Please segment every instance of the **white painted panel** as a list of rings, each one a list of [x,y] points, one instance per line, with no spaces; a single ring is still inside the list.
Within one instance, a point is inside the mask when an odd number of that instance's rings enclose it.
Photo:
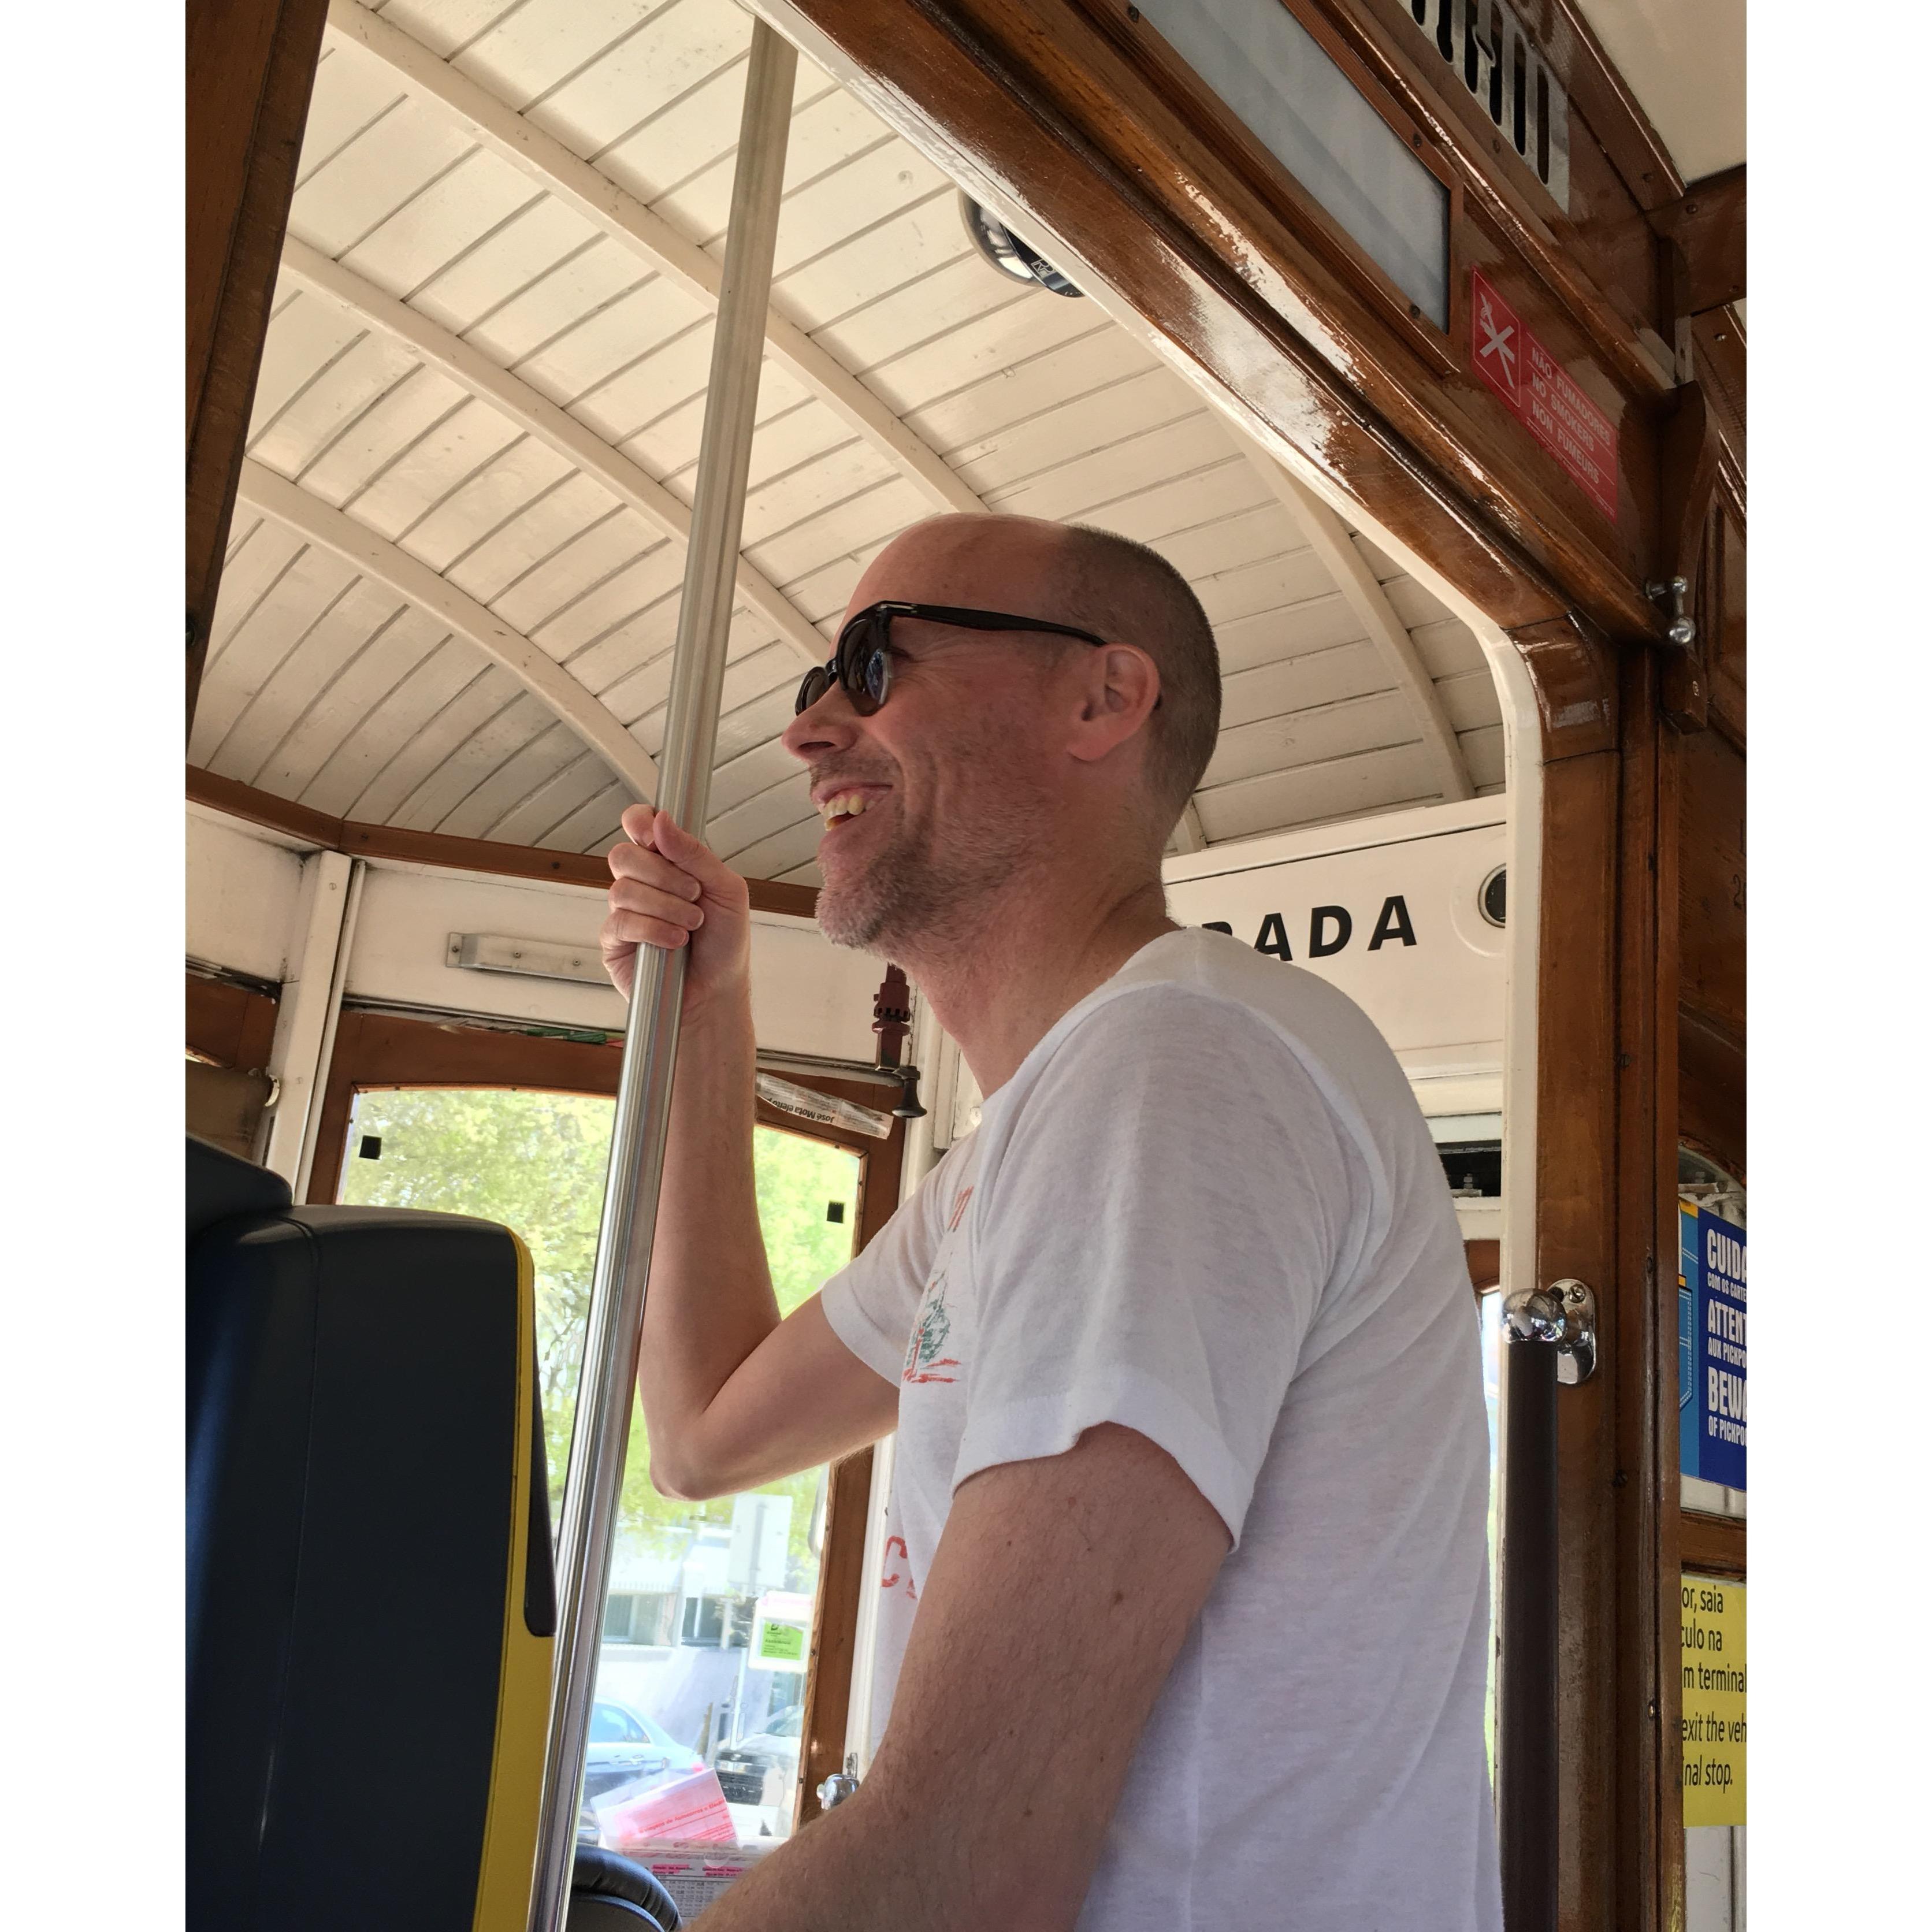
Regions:
[[[430,654],[448,634],[439,623],[411,607],[404,607],[389,624],[316,695],[302,717],[262,766],[254,782],[280,796],[302,800],[325,811],[338,808],[304,796],[366,719]]]
[[[190,806],[186,826],[186,950],[190,957],[260,979],[280,982],[287,973],[301,891],[304,854],[288,840]]]
[[[1156,366],[1140,370],[1091,394],[1038,412],[1016,425],[977,440],[952,458],[964,478],[982,494],[1011,488],[1044,473],[1070,458],[1110,444],[1116,446],[1166,424],[1203,414],[1198,398],[1170,370]]]
[[[452,931],[494,933],[593,948],[606,907],[603,895],[585,888],[508,880],[375,862],[370,868],[350,965],[348,997],[520,1018],[554,1025],[622,1030],[624,1004],[610,988],[455,968],[447,962],[447,939]],[[872,1058],[872,1006],[882,968],[872,956],[833,947],[808,922],[759,914],[754,916],[752,988],[754,1025],[762,1047],[848,1058]]]
[[[1442,1070],[1451,1060],[1476,1068],[1501,1066],[1504,989],[1504,932],[1483,920],[1478,907],[1481,883],[1508,856],[1506,829],[1502,811],[1489,803],[1441,807],[1390,820],[1383,842],[1364,843],[1376,836],[1373,826],[1257,842],[1246,850],[1221,848],[1166,862],[1170,916],[1190,926],[1225,920],[1244,943],[1276,936],[1268,916],[1275,914],[1294,964],[1328,979],[1361,1005],[1411,1070]],[[1310,953],[1312,913],[1324,905],[1345,908],[1352,923],[1346,944],[1326,958]],[[1377,922],[1394,898],[1402,902],[1415,943],[1392,938],[1370,950]],[[1325,920],[1320,930],[1330,943],[1340,935],[1337,923]]]
[[[1705,1826],[1685,1829],[1685,1932],[1742,1932],[1742,1923],[1733,1920],[1732,1827]]]
[[[361,496],[388,468],[467,404],[467,393],[440,374],[416,364],[391,389],[371,402],[362,414],[346,422],[327,449],[317,454],[301,479],[303,489],[333,507],[344,508]]]
[[[811,261],[798,264],[774,285],[773,304],[800,326],[812,331],[848,368],[867,366],[914,340],[901,312],[917,314],[922,291],[934,290],[948,322],[982,314],[1010,292],[1010,282],[973,249],[958,216],[956,194],[947,186],[900,210],[880,226],[827,249]]]
[[[334,814],[367,818],[369,796],[392,759],[411,742],[418,732],[478,679],[490,675],[493,669],[469,644],[450,637],[435,644],[376,697],[327,758],[302,795],[302,802]]]
[[[1153,364],[1148,351],[1112,326],[1088,314],[1085,328],[1069,340],[1010,362],[994,382],[963,379],[905,414],[908,424],[944,454],[968,452],[975,441]]]
[[[350,664],[375,644],[402,614],[404,607],[394,593],[366,578],[356,580],[346,593],[314,624],[239,715],[208,762],[210,767],[254,785],[261,784],[265,769],[289,735],[304,721],[310,707]]]
[[[640,40],[654,52],[662,46],[664,36],[648,23],[664,0],[531,0],[531,4],[499,7],[500,21],[454,58],[454,64],[520,110],[559,88],[580,70],[615,58],[616,51]],[[674,14],[706,13],[710,10],[682,6],[669,10]],[[740,38],[748,38],[748,26],[740,26]]]
[[[513,585],[598,521],[619,512],[617,501],[598,482],[580,472],[573,472],[557,486],[538,495],[525,505],[468,556],[457,561],[446,574],[457,586],[485,605],[492,604]]]
[[[1430,760],[1419,741],[1413,745],[1382,748],[1280,772],[1273,772],[1197,792],[1195,802],[1210,843],[1255,837],[1275,829],[1353,818],[1434,800],[1440,796]]]
[[[541,191],[524,176],[496,156],[478,148],[375,228],[343,258],[358,273],[392,292],[406,297],[458,256],[536,200]]]
[[[496,819],[484,826],[478,836],[502,843],[537,844],[562,823],[587,806],[592,800],[614,795],[611,773],[602,760],[578,747],[579,753],[514,801]],[[623,794],[628,802],[628,787]]]
[[[567,262],[595,256],[625,273],[620,286],[628,286],[640,273],[635,261],[602,235],[590,222],[547,194],[533,201],[497,231],[450,260],[415,291],[410,300],[444,326],[460,334],[469,332],[536,280]]]
[[[524,438],[524,434],[491,407],[468,400],[425,434],[404,448],[350,506],[356,518],[407,548],[409,533],[454,485]]]

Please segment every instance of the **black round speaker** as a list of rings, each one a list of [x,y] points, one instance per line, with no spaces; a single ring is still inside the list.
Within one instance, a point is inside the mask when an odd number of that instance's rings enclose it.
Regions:
[[[1499,928],[1506,926],[1507,902],[1507,867],[1498,867],[1485,878],[1479,890],[1478,906],[1484,919]]]

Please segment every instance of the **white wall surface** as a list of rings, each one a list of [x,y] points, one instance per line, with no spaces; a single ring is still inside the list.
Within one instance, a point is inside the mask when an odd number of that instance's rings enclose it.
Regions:
[[[1294,963],[1336,984],[1368,1013],[1418,1083],[1463,1082],[1455,1106],[1430,1105],[1429,1112],[1490,1111],[1499,1106],[1506,982],[1504,931],[1484,921],[1478,907],[1482,882],[1508,858],[1505,800],[1496,797],[1420,809],[1170,858],[1166,867],[1170,916],[1190,927],[1226,921],[1244,943],[1286,938]],[[1312,914],[1321,906],[1345,908],[1352,926],[1345,946],[1324,957],[1310,950]],[[1415,943],[1392,937],[1371,950],[1376,926],[1389,901],[1399,898]],[[1486,1082],[1493,1097],[1478,1102],[1467,1083]],[[1322,931],[1331,942],[1341,928],[1330,919]]]
[[[478,933],[564,944],[596,958],[597,933],[605,910],[603,895],[578,886],[491,878],[376,862],[370,868],[350,962],[346,997],[619,1031],[625,1024],[625,1006],[611,988],[453,967],[448,958],[451,933]],[[872,1058],[872,1004],[883,970],[877,959],[832,946],[808,921],[762,914],[753,916],[753,1010],[760,1046],[771,1048],[845,1058]]]
[[[288,977],[303,934],[301,909],[304,865],[310,854],[292,840],[190,806],[187,823],[187,951],[188,956],[277,983]]]

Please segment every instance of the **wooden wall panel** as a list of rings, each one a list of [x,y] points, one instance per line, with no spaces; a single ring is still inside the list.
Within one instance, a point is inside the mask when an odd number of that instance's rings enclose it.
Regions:
[[[267,994],[232,983],[205,979],[191,973],[186,979],[186,1045],[191,1052],[218,1067],[247,1071],[266,1069],[277,1019],[278,1001]]]
[[[187,496],[186,500],[187,719],[191,728],[297,163],[326,10],[326,0],[190,0],[187,17],[186,76]]]
[[[1686,1009],[1742,1042],[1745,1033],[1745,795],[1744,755],[1722,733],[1714,730],[1682,735],[1674,741],[1677,768],[1682,935],[1680,1001]]]

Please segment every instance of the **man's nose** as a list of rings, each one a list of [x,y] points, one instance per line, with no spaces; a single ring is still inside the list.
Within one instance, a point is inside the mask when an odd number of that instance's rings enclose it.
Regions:
[[[808,762],[829,753],[848,748],[858,735],[858,718],[842,686],[835,682],[812,705],[794,717],[782,734],[782,743],[796,758]]]

